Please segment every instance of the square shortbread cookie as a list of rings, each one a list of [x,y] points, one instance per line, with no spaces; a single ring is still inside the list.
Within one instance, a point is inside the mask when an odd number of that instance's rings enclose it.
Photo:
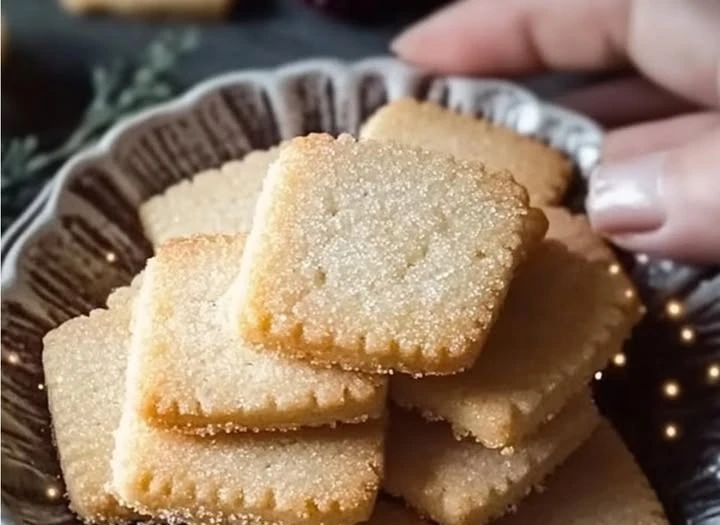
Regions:
[[[61,0],[62,5],[70,11],[78,13],[87,13],[104,12],[132,16],[181,16],[211,18],[221,16],[228,12],[234,0]]]
[[[480,165],[410,147],[375,141],[356,141],[346,134],[336,140],[328,135],[312,135],[289,142],[271,167],[260,198],[238,278],[234,284],[232,313],[245,339],[277,348],[290,356],[373,372],[402,371],[418,375],[453,373],[472,365],[501,305],[516,266],[545,233],[547,223],[541,212],[528,206],[526,192],[506,173],[488,173]]]
[[[449,426],[440,422],[428,422],[413,414],[399,411],[392,413],[387,445],[385,491],[402,498],[422,515],[428,516],[441,525],[479,525],[504,513],[509,506],[517,503],[554,468],[561,463],[591,434],[599,419],[588,392],[582,392],[552,421],[545,425],[521,446],[500,450],[489,449],[471,440],[459,440],[454,437]]]
[[[120,288],[109,300],[118,307],[110,311],[98,308],[86,316],[71,319],[44,336],[43,362],[45,383],[55,439],[71,509],[86,522],[112,522],[132,519],[137,514],[119,504],[108,488],[111,478],[110,461],[114,445],[113,434],[121,415],[120,400],[124,391],[123,381],[126,357],[125,341],[129,337],[128,328],[130,317],[129,301],[131,296],[128,288]]]
[[[663,510],[647,480],[638,467],[633,457],[608,423],[603,423],[588,441],[576,452],[547,481],[545,491],[531,495],[520,503],[515,514],[509,514],[495,523],[501,525],[668,525]]]
[[[586,216],[579,214],[572,214],[568,209],[559,207],[543,207],[542,209],[548,220],[548,230],[545,239],[553,239],[562,243],[570,251],[579,255],[588,260],[605,263],[609,273],[613,276],[617,286],[624,286],[625,293],[631,296],[635,295],[635,286],[623,269],[610,246],[593,230]],[[641,310],[644,308],[640,305]]]
[[[361,137],[382,140],[390,140],[451,154],[458,158],[483,162],[490,171],[509,170],[520,184],[527,188],[531,201],[538,204],[548,204],[560,202],[572,175],[571,163],[559,152],[545,145],[539,141],[519,134],[505,127],[493,125],[489,121],[466,115],[461,115],[431,102],[420,102],[410,99],[400,99],[381,108],[366,122],[361,131]]]
[[[277,156],[279,148],[274,148],[269,150],[252,152],[240,161],[228,162],[219,169],[209,170],[198,174],[191,179],[182,181],[168,188],[165,192],[150,199],[140,206],[139,215],[147,237],[155,247],[172,238],[190,236],[196,234],[227,234],[240,233],[247,234],[250,230],[256,202],[261,190],[268,167]]]
[[[175,428],[184,432],[205,433],[251,429],[283,429],[330,424],[340,421],[357,422],[379,417],[384,409],[387,386],[386,378],[331,368],[317,368],[306,362],[294,360],[243,341],[229,326],[224,295],[238,271],[245,242],[244,236],[197,236],[172,240],[158,248],[156,257],[149,261],[135,312],[137,321],[132,350],[138,361],[134,386],[138,393],[138,410],[144,421],[154,426]]]
[[[460,374],[444,377],[414,378],[398,375],[391,379],[391,397],[397,404],[418,409],[431,419],[447,420],[459,436],[471,435],[487,447],[494,448],[515,444],[560,410],[567,401],[584,387],[598,369],[603,368],[609,358],[620,350],[632,327],[639,317],[639,306],[634,295],[626,298],[624,282],[609,273],[606,265],[593,263],[571,253],[556,241],[545,241],[518,270],[500,315],[481,354],[472,368]]]
[[[341,525],[363,521],[370,518],[382,474],[382,424],[378,421],[362,424],[299,430],[286,433],[275,432],[223,434],[210,438],[189,435],[148,427],[134,413],[130,394],[116,436],[116,447],[112,461],[113,487],[122,502],[151,516],[214,524],[243,524],[247,522],[291,523],[299,525]]]

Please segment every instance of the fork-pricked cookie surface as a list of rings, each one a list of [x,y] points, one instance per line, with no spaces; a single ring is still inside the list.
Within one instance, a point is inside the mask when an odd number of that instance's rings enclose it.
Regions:
[[[336,140],[325,134],[291,140],[271,168],[259,201],[239,275],[233,286],[232,314],[242,335],[250,341],[267,344],[295,357],[373,372],[397,370],[414,374],[448,374],[472,365],[501,305],[516,266],[544,234],[547,222],[540,211],[529,207],[526,192],[506,173],[488,173],[481,165],[411,147],[375,141],[357,141],[345,134]]]
[[[391,378],[391,397],[397,404],[415,408],[430,418],[447,420],[459,435],[471,435],[487,447],[496,448],[514,444],[536,429],[548,418],[560,411],[564,404],[587,384],[594,372],[604,367],[610,357],[621,349],[639,315],[639,305],[633,292],[629,298],[625,280],[608,272],[606,264],[591,262],[569,251],[557,241],[544,241],[518,269],[499,318],[494,326],[481,355],[469,370],[452,376],[415,379],[400,375]]]
[[[537,140],[519,134],[505,127],[494,125],[484,119],[459,114],[430,102],[421,102],[411,99],[400,99],[381,108],[365,123],[361,131],[361,137],[395,141],[454,155],[458,158],[479,161],[487,165],[490,171],[509,169],[520,184],[527,188],[531,201],[536,204],[550,204],[560,202],[572,176],[571,164],[562,154]]]
[[[138,364],[134,383],[139,395],[138,409],[142,418],[154,426],[175,428],[187,433],[211,433],[252,429],[282,429],[333,424],[340,421],[357,422],[380,417],[384,408],[387,386],[386,378],[332,368],[318,368],[304,361],[294,360],[242,340],[229,326],[224,295],[237,272],[245,242],[244,236],[215,235],[171,240],[160,247],[146,269],[140,299],[137,303],[135,317],[142,320],[137,325],[133,346]]]

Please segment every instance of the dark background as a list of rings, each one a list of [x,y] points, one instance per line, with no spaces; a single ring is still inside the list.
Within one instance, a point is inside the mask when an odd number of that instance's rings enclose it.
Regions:
[[[65,12],[56,0],[3,0],[2,8],[8,40],[3,61],[3,94],[2,128],[3,138],[28,134],[38,134],[43,142],[54,142],[69,131],[88,101],[90,94],[90,70],[93,65],[108,64],[118,57],[134,57],[159,33],[168,28],[197,27],[200,35],[199,47],[179,64],[175,75],[180,84],[186,87],[220,72],[246,68],[270,67],[307,57],[336,57],[350,60],[388,54],[390,40],[406,25],[443,4],[440,0],[355,0],[355,4],[375,4],[365,10],[374,14],[364,17],[332,17],[297,0],[237,0],[237,6],[227,19],[200,24],[174,21],[144,21],[106,16],[78,17]],[[525,83],[545,97],[569,87],[570,79],[553,76],[529,78]]]

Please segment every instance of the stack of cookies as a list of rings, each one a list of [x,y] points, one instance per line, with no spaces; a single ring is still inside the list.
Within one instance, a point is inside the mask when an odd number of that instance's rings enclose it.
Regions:
[[[570,178],[570,165],[552,149],[503,129],[426,104],[400,100],[382,109],[366,124],[360,141],[348,136],[309,135],[194,177],[143,204],[140,217],[157,252],[130,286],[114,291],[104,308],[68,322],[46,335],[43,358],[55,435],[72,510],[88,522],[158,518],[193,523],[285,523],[290,524],[421,523],[419,515],[445,525],[481,524],[518,509],[505,523],[664,523],[661,509],[638,468],[608,425],[602,425],[586,385],[592,374],[620,349],[641,310],[634,293],[604,244],[592,234],[585,221],[556,206]],[[524,497],[547,479],[547,491]]]

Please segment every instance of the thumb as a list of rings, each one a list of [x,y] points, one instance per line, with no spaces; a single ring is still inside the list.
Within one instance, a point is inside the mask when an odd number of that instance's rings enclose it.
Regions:
[[[720,263],[720,128],[716,128],[686,144],[667,150],[602,164],[591,176],[587,204],[588,214],[593,227],[620,246],[630,250],[684,260]]]

